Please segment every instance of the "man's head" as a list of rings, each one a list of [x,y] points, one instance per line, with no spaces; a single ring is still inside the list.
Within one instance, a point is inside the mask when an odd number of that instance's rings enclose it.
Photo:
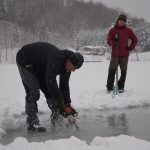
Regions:
[[[123,14],[119,15],[119,16],[117,20],[119,26],[124,26],[126,23],[127,19],[126,15]]]
[[[80,68],[82,65],[84,61],[84,57],[79,53],[78,52],[74,53],[72,51],[72,53],[68,58],[66,62],[65,69],[68,71],[75,71],[75,70]]]

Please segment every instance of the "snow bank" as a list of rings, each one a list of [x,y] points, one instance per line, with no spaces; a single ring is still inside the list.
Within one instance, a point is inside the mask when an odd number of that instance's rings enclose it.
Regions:
[[[75,137],[72,137],[68,139],[53,140],[49,140],[43,143],[43,142],[36,143],[36,142],[29,143],[25,138],[16,138],[13,143],[9,144],[10,145],[4,146],[0,145],[0,149],[3,150],[20,150],[18,149],[25,150],[59,150],[57,149],[66,150],[107,150],[134,150],[132,149],[141,150],[149,150],[150,146],[150,142],[145,141],[137,139],[134,137],[130,137],[125,135],[121,135],[117,137],[107,137],[103,138],[99,137],[95,137],[93,141],[88,145],[85,141],[81,141],[81,140]]]

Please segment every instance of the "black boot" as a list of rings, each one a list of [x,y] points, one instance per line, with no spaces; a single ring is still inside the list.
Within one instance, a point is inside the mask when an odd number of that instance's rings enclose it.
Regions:
[[[41,126],[39,125],[41,124],[33,124],[29,126],[28,124],[27,129],[29,131],[42,132],[46,132],[46,128]]]
[[[118,85],[119,93],[123,93],[124,92],[124,88],[126,77],[127,70],[121,70],[121,76],[118,82]]]
[[[29,103],[31,102],[26,102],[26,112],[27,116],[28,116],[26,120],[27,126],[27,130],[30,131],[41,132],[45,132],[46,130],[44,127],[40,126],[39,121],[39,120],[36,114],[37,114],[38,111],[37,104],[38,103],[34,102]]]
[[[107,89],[109,92],[113,90],[114,82],[115,78],[115,74],[116,70],[112,69],[109,69],[107,81],[107,86],[106,84]]]
[[[41,126],[40,126],[38,117],[36,116],[38,115],[33,115],[35,116],[30,117],[32,116],[28,116],[26,121],[27,123],[27,130],[29,131],[42,132],[46,132],[46,128],[45,128]]]

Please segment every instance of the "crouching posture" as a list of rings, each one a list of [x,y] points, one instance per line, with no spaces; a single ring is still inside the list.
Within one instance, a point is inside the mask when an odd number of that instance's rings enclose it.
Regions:
[[[64,50],[60,50],[55,46],[48,43],[40,42],[29,44],[24,46],[18,51],[16,59],[17,64],[24,87],[26,92],[25,103],[25,111],[27,115],[27,120],[26,118],[27,125],[27,129],[30,130],[40,132],[45,132],[46,129],[40,125],[39,120],[37,115],[38,111],[37,101],[39,100],[40,96],[40,90],[43,92],[46,98],[48,106],[52,110],[51,119],[53,120],[57,119],[58,115],[62,114],[62,116],[66,117],[70,115],[76,115],[76,111],[71,105],[70,93],[69,84],[69,79],[72,71],[74,71],[82,66],[84,60],[83,56],[79,53],[75,53],[66,49]],[[59,80],[59,86],[58,86],[56,78],[57,75],[60,75]]]

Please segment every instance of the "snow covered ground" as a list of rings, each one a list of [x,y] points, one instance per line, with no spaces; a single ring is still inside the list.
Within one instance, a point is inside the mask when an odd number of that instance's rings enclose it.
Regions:
[[[114,99],[111,94],[106,94],[106,84],[108,69],[109,61],[104,59],[102,62],[90,62],[84,63],[83,67],[72,74],[70,82],[72,104],[75,108],[80,109],[98,109],[102,110],[109,109],[120,109],[128,107],[146,106],[150,106],[150,95],[149,91],[150,87],[150,70],[149,68],[150,64],[148,54],[143,54],[139,56],[140,61],[134,61],[137,55],[133,54],[131,57],[128,68],[128,71],[126,83],[126,89],[125,93],[117,95]],[[4,146],[0,144],[0,150],[10,150],[23,149],[35,150],[41,149],[45,150],[52,149],[50,150],[63,149],[75,149],[82,150],[86,149],[99,150],[97,149],[106,150],[129,150],[133,149],[140,150],[150,150],[150,142],[144,141],[131,136],[123,135],[115,137],[95,137],[91,143],[89,144],[75,137],[71,137],[67,139],[51,140],[44,142],[28,142],[27,139],[20,137],[16,138],[11,144]],[[1,85],[0,90],[0,138],[11,130],[18,130],[24,123],[25,125],[25,120],[22,120],[22,114],[24,114],[24,99],[25,95],[24,91],[19,75],[16,65],[0,65],[0,81]],[[46,104],[44,97],[41,92],[41,97],[38,102],[39,106],[39,111],[45,113],[49,110]],[[145,61],[145,57],[147,58]]]

